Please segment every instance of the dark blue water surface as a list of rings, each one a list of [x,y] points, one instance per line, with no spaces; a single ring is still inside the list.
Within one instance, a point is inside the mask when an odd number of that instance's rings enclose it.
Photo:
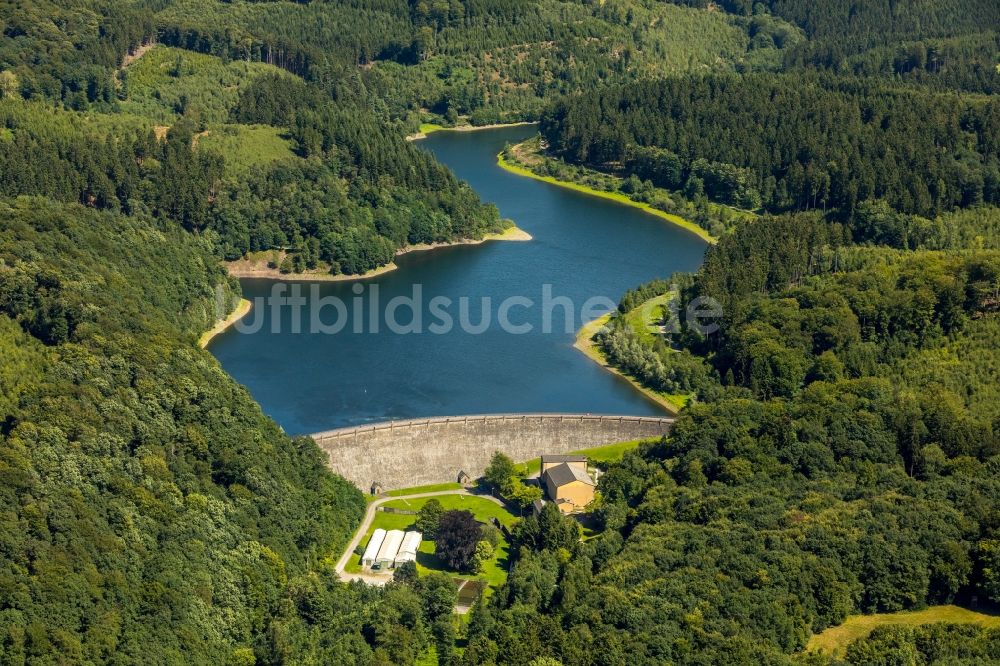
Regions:
[[[544,332],[543,288],[549,284],[552,297],[567,297],[573,304],[570,329],[580,327],[584,303],[595,295],[616,302],[627,289],[676,271],[697,269],[706,245],[697,237],[642,211],[512,174],[497,167],[495,156],[506,144],[534,134],[533,126],[463,133],[443,131],[420,142],[504,215],[535,237],[532,242],[497,242],[408,254],[398,259],[399,270],[362,282],[319,283],[319,296],[339,298],[346,306],[346,326],[338,333],[309,332],[315,304],[300,309],[280,308],[279,321],[271,321],[276,309],[259,306],[243,320],[262,324],[255,334],[231,329],[215,339],[210,348],[227,372],[247,387],[266,412],[290,433],[304,433],[388,419],[501,412],[580,412],[643,415],[661,411],[622,380],[600,368],[573,347],[574,334],[566,329],[566,308],[549,307],[552,332]],[[423,301],[421,333],[399,334],[386,330],[384,307],[394,296],[412,296],[414,285],[421,285]],[[497,320],[501,303],[512,295],[531,299],[534,307],[513,306],[508,311],[511,324],[533,326],[531,333],[506,333]],[[373,285],[378,285],[380,331],[373,333],[368,325],[373,310],[365,304],[358,322],[352,315],[358,290],[363,303],[371,303]],[[489,325],[482,334],[464,331],[460,323],[462,297],[468,298],[468,322],[479,325],[484,314],[482,298],[490,297]],[[438,305],[456,321],[450,333],[434,334],[427,329],[442,322],[429,307],[435,295],[452,299]],[[244,295],[252,301],[270,294],[275,283],[262,280],[244,280]],[[332,326],[339,316],[335,306],[320,308],[321,321]],[[394,319],[401,324],[412,323],[411,309],[400,306]],[[299,283],[303,297],[318,283]]]

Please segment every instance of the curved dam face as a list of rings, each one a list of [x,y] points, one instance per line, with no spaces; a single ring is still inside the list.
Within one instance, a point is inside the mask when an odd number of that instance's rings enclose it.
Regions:
[[[501,451],[516,461],[530,460],[544,454],[555,454],[633,440],[659,437],[667,434],[674,420],[666,417],[617,416],[569,414],[501,414],[451,417],[441,417],[388,422],[316,433],[311,436],[328,455],[330,468],[367,492],[377,481],[384,490],[458,481],[462,471],[474,480],[482,475],[495,451]]]

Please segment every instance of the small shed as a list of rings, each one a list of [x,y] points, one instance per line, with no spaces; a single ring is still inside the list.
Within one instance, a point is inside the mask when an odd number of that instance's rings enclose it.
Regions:
[[[411,561],[416,562],[416,555],[422,540],[422,533],[414,531],[407,531],[404,536],[394,561],[394,566],[398,567],[404,562]]]
[[[458,473],[457,482],[463,486],[467,486],[472,485],[472,479],[468,473],[462,470]]]
[[[370,495],[374,496],[378,495],[385,491],[382,483],[378,481],[373,481],[370,488]]]
[[[388,569],[392,567],[404,536],[403,531],[399,530],[388,530],[380,547],[372,568],[381,569]]]
[[[386,534],[386,530],[378,527],[373,533],[362,556],[362,567],[370,569],[374,564]]]

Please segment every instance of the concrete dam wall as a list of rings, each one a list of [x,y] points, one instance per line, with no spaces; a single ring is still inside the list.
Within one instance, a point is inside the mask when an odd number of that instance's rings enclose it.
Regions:
[[[430,418],[388,422],[316,433],[311,436],[329,456],[331,469],[367,492],[377,480],[385,490],[438,483],[455,482],[462,470],[474,479],[482,475],[494,452],[499,450],[517,461],[529,460],[544,454],[554,454],[632,440],[658,437],[667,433],[673,423],[673,418],[564,414],[505,414]]]

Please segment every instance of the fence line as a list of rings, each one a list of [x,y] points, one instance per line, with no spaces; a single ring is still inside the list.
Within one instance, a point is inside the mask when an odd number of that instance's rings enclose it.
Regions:
[[[414,428],[423,426],[461,424],[495,421],[499,422],[536,420],[540,422],[549,421],[565,422],[569,421],[582,422],[587,421],[629,423],[648,423],[660,425],[670,425],[676,420],[671,417],[656,417],[582,414],[532,413],[528,414],[497,414],[426,418],[390,421],[358,426],[353,426],[321,432],[310,435],[314,440],[323,440],[336,439],[387,430]]]

